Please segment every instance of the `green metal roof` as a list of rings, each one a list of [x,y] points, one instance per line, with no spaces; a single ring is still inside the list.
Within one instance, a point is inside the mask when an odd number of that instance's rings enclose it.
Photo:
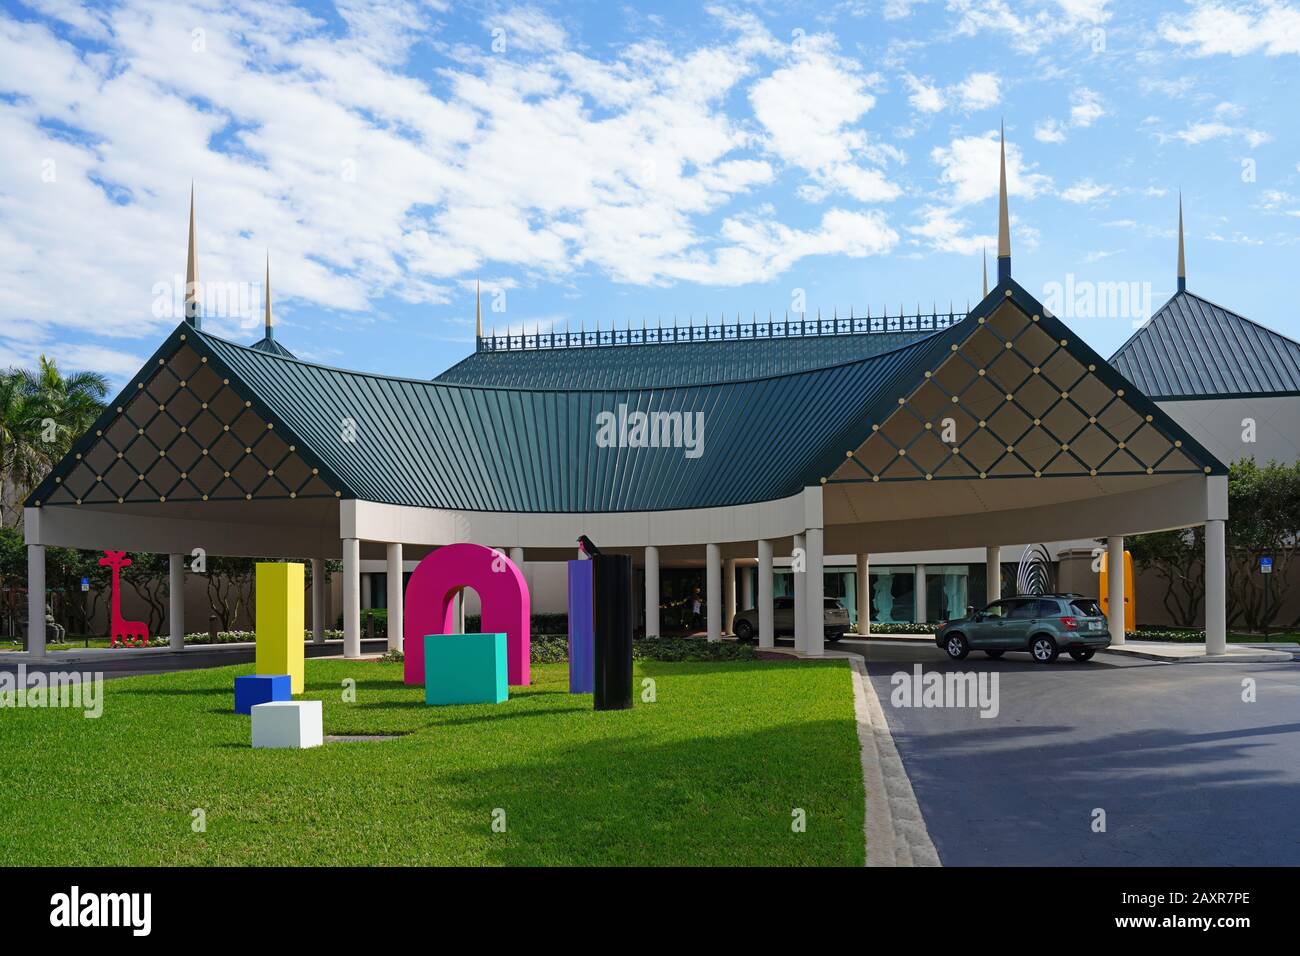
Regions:
[[[293,353],[282,345],[271,336],[267,335],[251,346],[252,349],[269,354],[277,355],[290,358],[296,358]]]
[[[1153,399],[1187,399],[1220,397],[1300,394],[1300,343],[1194,294],[1184,291],[1175,295],[1111,357],[1111,364]]]
[[[930,331],[892,331],[763,338],[742,338],[629,345],[593,345],[585,347],[511,348],[494,351],[477,351],[435,378],[435,382],[540,389],[635,388],[714,384],[805,371],[882,355],[934,334]],[[725,326],[740,333],[750,326]]]
[[[388,503],[487,511],[560,512],[640,511],[730,505],[782,498],[818,482],[826,448],[882,391],[954,333],[949,329],[888,353],[815,370],[739,381],[681,387],[573,390],[485,388],[379,376],[316,365],[254,350],[184,326],[190,343],[251,396],[258,407],[311,453],[345,496]],[[622,405],[630,412],[703,413],[703,454],[688,459],[683,448],[601,448],[595,442],[598,413],[618,413]]]
[[[1015,283],[1007,279],[962,321],[892,349],[816,368],[709,383],[578,388],[481,386],[389,377],[322,366],[226,341],[183,322],[27,502],[46,501],[55,486],[114,422],[116,407],[129,403],[176,352],[189,347],[320,474],[320,478],[343,497],[404,505],[493,512],[620,512],[728,506],[784,498],[831,475],[876,423],[883,422],[946,356],[1007,299],[1040,324],[1112,388],[1128,388],[1127,403],[1168,435],[1180,437],[1187,452],[1218,474],[1224,470],[1201,446]],[[685,448],[602,447],[597,444],[598,416],[608,411],[620,421],[625,413],[703,414],[703,443],[699,457],[688,457]],[[651,345],[560,350],[580,370],[589,359],[633,366]],[[883,341],[884,335],[811,337],[792,340],[813,350]],[[717,345],[783,349],[787,341],[674,344],[685,362],[690,350],[711,350]],[[706,356],[689,374],[698,377],[717,359]],[[509,358],[528,361],[532,354],[514,351]]]

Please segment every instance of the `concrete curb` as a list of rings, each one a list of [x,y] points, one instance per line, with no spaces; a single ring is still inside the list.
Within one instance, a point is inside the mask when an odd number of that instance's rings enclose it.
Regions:
[[[867,866],[942,866],[930,836],[903,763],[895,745],[877,694],[866,672],[865,660],[854,654],[849,660],[852,671],[856,720],[861,750],[861,760],[866,798],[866,810],[864,827],[867,846]]]
[[[1295,659],[1295,652],[1291,650],[1278,651],[1253,648],[1249,650],[1233,651],[1223,655],[1213,655],[1185,653],[1179,654],[1158,651],[1126,644],[1118,646],[1109,646],[1100,652],[1118,654],[1141,659],[1174,664],[1213,663],[1266,663],[1289,662]]]

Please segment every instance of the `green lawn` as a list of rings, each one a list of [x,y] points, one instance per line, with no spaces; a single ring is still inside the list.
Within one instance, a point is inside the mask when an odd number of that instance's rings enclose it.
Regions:
[[[308,660],[306,698],[324,700],[325,734],[404,733],[397,741],[329,744],[306,752],[250,749],[250,718],[232,712],[232,678],[252,665],[107,681],[103,717],[85,720],[80,711],[0,709],[0,865],[92,865],[442,864],[862,865],[864,800],[849,669],[845,662],[637,663],[635,679],[654,678],[657,702],[622,712],[595,713],[589,697],[567,694],[567,665],[533,665],[533,684],[501,705],[424,707],[422,690],[401,685],[401,664]],[[806,810],[807,832],[792,833],[792,808]],[[344,678],[356,679],[356,703],[341,701]],[[206,810],[207,832],[192,832],[193,809]],[[492,832],[492,813],[505,810],[506,832]]]

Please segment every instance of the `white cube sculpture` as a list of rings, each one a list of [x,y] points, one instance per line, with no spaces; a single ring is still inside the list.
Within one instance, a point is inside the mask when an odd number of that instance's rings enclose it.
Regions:
[[[323,745],[322,701],[312,700],[302,701],[277,701],[254,705],[251,709],[252,717],[252,748],[283,748],[302,749]]]

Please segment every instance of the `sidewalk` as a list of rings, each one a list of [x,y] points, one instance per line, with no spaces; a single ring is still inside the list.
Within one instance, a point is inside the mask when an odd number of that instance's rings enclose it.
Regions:
[[[1227,654],[1207,656],[1204,643],[1185,643],[1142,641],[1130,640],[1121,645],[1113,645],[1105,649],[1102,653],[1120,654],[1143,659],[1176,663],[1202,663],[1225,662],[1240,663],[1289,662],[1295,659],[1300,646],[1295,644],[1261,645],[1227,644]]]

